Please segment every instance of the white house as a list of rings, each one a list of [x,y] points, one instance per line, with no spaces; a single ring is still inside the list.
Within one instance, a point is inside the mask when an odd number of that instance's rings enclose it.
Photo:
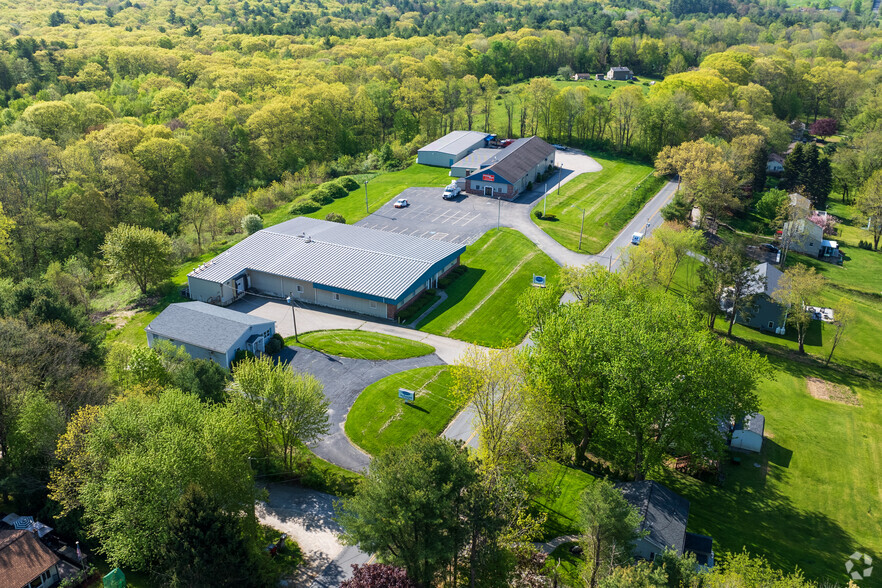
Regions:
[[[148,345],[152,348],[157,341],[168,341],[175,345],[183,347],[193,359],[209,359],[228,369],[238,350],[243,350],[259,355],[264,351],[266,341],[275,334],[275,322],[203,302],[191,302],[171,304],[156,317],[146,328]]]
[[[783,172],[783,168],[784,158],[780,155],[776,153],[772,153],[768,158],[766,172],[772,174],[779,174]]]
[[[758,413],[754,413],[747,416],[742,420],[735,423],[732,433],[732,437],[730,446],[735,449],[758,453],[761,451],[764,437],[764,430],[765,420],[763,415]]]
[[[785,222],[782,231],[784,235],[787,235],[790,241],[790,250],[809,255],[814,257],[818,257],[824,240],[822,228],[806,218],[802,218],[797,220]]]

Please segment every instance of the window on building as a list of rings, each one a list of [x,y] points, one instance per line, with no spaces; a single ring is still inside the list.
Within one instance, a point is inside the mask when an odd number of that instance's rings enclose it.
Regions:
[[[371,301],[370,304],[370,308],[375,309],[377,308],[377,304],[375,301]]]
[[[335,301],[339,301],[340,299],[340,295],[336,293],[335,293],[333,298]]]
[[[773,321],[769,321],[768,326],[769,330],[770,329],[774,328],[774,324]]]
[[[300,293],[301,293],[304,291],[303,286],[299,285],[296,286],[296,291]]]

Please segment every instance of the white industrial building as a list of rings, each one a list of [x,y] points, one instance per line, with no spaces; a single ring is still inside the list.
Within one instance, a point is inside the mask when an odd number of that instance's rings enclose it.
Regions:
[[[477,149],[487,147],[495,135],[474,131],[453,131],[418,150],[417,163],[431,166],[451,168],[457,162],[470,154]]]
[[[437,280],[457,265],[466,247],[446,242],[303,217],[298,217],[255,233],[188,275],[189,294],[192,299],[226,306],[249,291],[279,298],[291,297],[296,301],[378,317],[392,319],[426,289],[437,286]]]

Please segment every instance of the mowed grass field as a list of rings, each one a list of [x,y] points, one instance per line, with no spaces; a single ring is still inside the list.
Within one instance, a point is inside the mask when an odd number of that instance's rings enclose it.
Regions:
[[[434,366],[406,371],[383,378],[362,391],[346,418],[345,431],[351,441],[372,455],[377,455],[387,448],[402,446],[421,431],[426,429],[433,435],[439,435],[462,407],[452,394],[452,377],[448,366]],[[398,398],[398,388],[404,388],[415,392],[415,400],[411,405]]]
[[[356,176],[360,181],[360,187],[342,198],[336,200],[315,212],[305,215],[312,218],[323,219],[330,213],[342,214],[348,224],[352,224],[370,214],[365,205],[364,179],[368,179],[367,190],[369,212],[374,212],[408,187],[443,187],[450,183],[449,169],[427,166],[415,163],[403,170],[372,175]],[[291,204],[285,204],[265,215],[265,226],[270,226],[294,217],[290,212]]]
[[[579,250],[579,238],[582,215],[581,209],[586,210],[581,251],[596,254],[603,250],[608,244],[639,210],[664,184],[665,179],[652,177],[653,166],[607,157],[600,154],[589,153],[604,168],[600,171],[582,174],[562,186],[559,193],[549,194],[547,204],[539,200],[533,210],[542,211],[544,205],[546,215],[554,215],[555,220],[535,219],[536,224],[555,240],[571,250]]]
[[[330,355],[359,359],[376,360],[390,360],[410,358],[426,355],[434,352],[436,348],[425,343],[385,334],[366,331],[348,330],[326,330],[309,332],[299,337],[299,345],[318,350]],[[285,340],[287,344],[298,344],[293,342],[293,336]]]
[[[787,265],[798,262],[813,266],[829,280],[821,297],[809,303],[835,308],[843,296],[855,305],[856,317],[836,351],[830,369],[822,366],[830,350],[834,326],[814,320],[805,340],[809,361],[796,359],[797,341],[792,327],[784,337],[736,325],[732,334],[775,353],[768,356],[775,370],[775,380],[763,383],[759,389],[761,409],[766,418],[766,439],[762,455],[744,460],[741,466],[726,465],[726,483],[720,488],[674,473],[667,473],[663,481],[692,501],[690,531],[713,535],[718,550],[737,551],[744,547],[769,559],[772,564],[786,570],[798,565],[810,578],[845,583],[844,562],[853,551],[865,552],[875,558],[882,556],[882,362],[882,347],[878,343],[882,325],[882,253],[858,249],[855,244],[870,237],[853,219],[854,209],[833,203],[829,211],[844,220],[837,238],[847,259],[841,267],[791,252]],[[808,377],[822,380],[857,395],[860,407],[813,397],[809,392]],[[673,290],[685,294],[695,289],[700,262],[688,257],[675,276]],[[715,327],[723,332],[727,325],[719,318]]]
[[[499,348],[520,343],[530,326],[517,312],[516,303],[520,295],[531,286],[533,275],[543,275],[550,281],[558,274],[559,267],[522,234],[510,229],[491,230],[467,248],[461,261],[469,270],[446,289],[448,298],[417,326],[420,330],[481,345]]]
[[[766,438],[761,456],[746,456],[740,466],[726,465],[724,486],[720,487],[669,471],[662,481],[691,500],[689,530],[713,536],[717,552],[746,550],[766,557],[774,566],[786,570],[798,565],[811,579],[845,583],[844,562],[854,550],[870,554],[875,560],[882,555],[882,443],[882,391],[877,383],[833,371],[772,357],[777,379],[763,384],[758,391],[766,421]],[[809,394],[806,377],[814,377],[848,387],[858,395],[862,406],[853,406],[815,398]]]

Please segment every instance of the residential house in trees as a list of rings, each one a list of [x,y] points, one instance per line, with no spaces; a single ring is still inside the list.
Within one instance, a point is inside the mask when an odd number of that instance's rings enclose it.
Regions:
[[[642,519],[640,531],[646,534],[635,542],[633,553],[635,558],[652,561],[666,550],[671,549],[681,556],[684,552],[694,553],[699,564],[709,567],[714,566],[713,539],[706,536],[687,532],[690,504],[688,500],[655,481],[646,480],[617,484],[625,498],[638,512]]]
[[[35,534],[27,530],[0,530],[0,588],[46,588],[56,585],[59,581],[58,563],[62,560],[39,540]]]
[[[735,318],[737,323],[764,331],[769,331],[783,334],[786,308],[773,299],[772,295],[778,288],[778,283],[783,273],[770,263],[763,263],[755,267],[755,271],[760,276],[762,285],[756,291],[746,292],[750,295],[755,295],[753,307],[750,312],[738,313]],[[722,308],[728,313],[728,308]]]
[[[625,81],[630,80],[634,77],[632,71],[627,67],[616,66],[611,68],[606,75],[606,80],[615,81]]]

